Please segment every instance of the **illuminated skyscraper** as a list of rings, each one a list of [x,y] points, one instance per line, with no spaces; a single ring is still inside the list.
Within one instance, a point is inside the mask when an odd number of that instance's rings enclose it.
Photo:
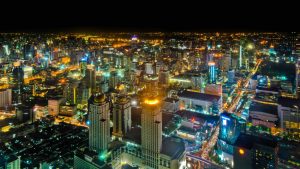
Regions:
[[[236,140],[242,130],[243,131],[245,128],[245,121],[242,119],[234,115],[227,112],[225,112],[221,114],[220,132],[219,137],[219,138],[228,143],[233,144]]]
[[[208,77],[208,81],[210,84],[215,83],[216,83],[216,77],[215,66],[215,62],[211,61],[209,62],[208,63],[209,69],[208,74],[209,72]]]
[[[242,45],[240,45],[239,48],[239,68],[242,68],[242,62],[243,64],[242,59]]]
[[[80,60],[80,67],[81,73],[84,77],[85,76],[87,67],[87,56],[86,56]]]
[[[131,104],[129,99],[124,96],[118,96],[113,106],[113,135],[120,137],[124,136],[131,128]]]
[[[148,96],[143,103],[143,109],[141,117],[142,131],[141,129],[142,139],[142,150],[145,162],[146,165],[156,169],[159,167],[160,157],[160,153],[162,141],[162,115],[160,109],[160,101],[157,97],[153,96]]]
[[[20,61],[18,61],[13,63],[14,68],[13,71],[14,84],[15,86],[13,90],[13,102],[19,104],[21,104],[22,96],[21,97],[23,83],[24,79],[24,72],[21,66],[21,65]]]
[[[106,98],[104,94],[100,93],[93,95],[89,99],[88,103],[88,107],[89,115],[88,120],[90,121],[89,132],[89,147],[91,150],[95,150],[98,152],[102,152],[107,150],[108,148],[108,144],[110,140],[110,116],[109,103]]]
[[[87,67],[85,79],[87,83],[86,83],[88,88],[90,89],[91,93],[95,92],[96,88],[96,76],[95,67],[92,65],[87,65]]]

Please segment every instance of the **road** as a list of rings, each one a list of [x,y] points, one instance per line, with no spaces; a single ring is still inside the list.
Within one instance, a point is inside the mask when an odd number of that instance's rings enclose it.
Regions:
[[[257,59],[257,63],[255,67],[249,74],[246,79],[244,83],[239,83],[236,88],[237,95],[233,101],[232,100],[231,104],[224,103],[224,108],[226,105],[227,109],[225,109],[225,110],[231,113],[237,113],[234,111],[240,100],[245,93],[244,89],[248,88],[249,82],[251,78],[257,71],[262,61],[260,58],[258,61]],[[218,139],[219,131],[219,123],[216,127],[215,131],[207,143],[208,144],[205,144],[200,152],[194,155],[199,155],[201,158],[209,160],[209,154],[213,148],[216,143]]]

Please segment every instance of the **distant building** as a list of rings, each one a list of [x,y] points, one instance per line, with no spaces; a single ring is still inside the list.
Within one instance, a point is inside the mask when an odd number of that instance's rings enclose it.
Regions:
[[[0,107],[3,108],[9,106],[11,106],[12,102],[12,90],[10,89],[3,89],[1,90],[0,91]]]
[[[228,82],[230,83],[234,83],[235,81],[235,70],[233,69],[231,70],[229,70],[228,73]]]
[[[130,99],[124,96],[118,96],[115,103],[113,105],[113,135],[120,137],[123,137],[131,128],[131,104]]]
[[[152,63],[146,63],[145,66],[145,73],[148,75],[152,75],[154,72]]]
[[[77,109],[75,105],[63,105],[65,106],[60,106],[59,116],[60,115],[67,116],[71,117],[76,114],[76,111]]]
[[[59,98],[53,98],[48,100],[48,111],[49,115],[56,116],[59,114],[60,105],[64,102],[65,102],[65,99],[63,98],[57,97]]]
[[[215,62],[210,61],[208,64],[208,83],[212,84],[215,83],[216,83],[217,76],[216,73],[215,66]]]

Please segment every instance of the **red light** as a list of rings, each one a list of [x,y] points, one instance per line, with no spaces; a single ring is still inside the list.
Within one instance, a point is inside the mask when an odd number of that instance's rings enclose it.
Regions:
[[[191,120],[194,124],[195,121],[195,118],[194,116]]]

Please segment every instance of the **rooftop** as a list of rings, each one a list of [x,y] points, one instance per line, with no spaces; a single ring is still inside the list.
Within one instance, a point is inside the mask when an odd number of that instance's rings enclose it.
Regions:
[[[253,111],[262,112],[275,115],[278,115],[278,112],[277,105],[267,104],[262,103],[258,102],[252,102],[250,106],[249,111]]]
[[[213,95],[204,93],[197,92],[186,90],[184,90],[178,93],[179,98],[180,97],[188,98],[192,99],[201,100],[209,101],[218,100],[220,99],[220,96]]]
[[[241,133],[238,137],[234,145],[238,147],[246,148],[247,149],[251,149],[256,145],[261,145],[266,147],[275,148],[277,147],[277,142],[275,140],[264,138],[266,137],[260,137],[252,135],[245,134]]]
[[[278,104],[279,104],[285,107],[289,107],[291,108],[295,106],[298,106],[300,109],[300,100],[298,99],[287,98],[279,97],[278,100]]]
[[[180,139],[178,138],[168,137],[163,139],[162,144],[161,154],[167,155],[168,156],[172,158],[170,159],[176,159],[180,158],[185,151],[185,146],[184,142]]]

